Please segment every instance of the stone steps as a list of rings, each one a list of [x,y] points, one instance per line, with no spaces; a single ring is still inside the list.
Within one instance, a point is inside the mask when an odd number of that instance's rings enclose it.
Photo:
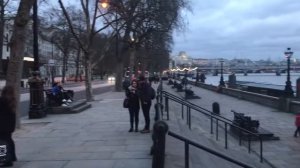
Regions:
[[[233,138],[228,135],[229,149],[226,150],[224,146],[223,131],[222,133],[220,129],[219,141],[215,141],[215,135],[210,134],[209,124],[208,119],[203,116],[192,116],[192,130],[189,129],[186,123],[186,113],[184,116],[184,120],[181,119],[181,105],[175,103],[169,102],[170,114],[170,120],[167,122],[171,131],[176,133],[202,145],[208,147],[225,155],[245,163],[254,167],[263,168],[270,168],[270,165],[264,163],[260,163],[258,157],[252,153],[248,155],[247,148],[238,145],[238,142]],[[190,146],[190,155],[189,159],[190,163],[190,167],[222,167],[226,168],[239,167],[227,161],[213,155],[200,149]],[[166,168],[177,167],[184,167],[184,143],[169,136],[167,136],[166,159]],[[172,92],[171,88],[165,87],[166,91],[171,91],[171,93],[176,94]]]
[[[83,100],[79,100],[75,101],[71,103],[67,106],[63,106],[49,107],[47,109],[47,113],[50,114],[68,114],[79,113],[91,107],[91,104],[87,103],[87,101]]]

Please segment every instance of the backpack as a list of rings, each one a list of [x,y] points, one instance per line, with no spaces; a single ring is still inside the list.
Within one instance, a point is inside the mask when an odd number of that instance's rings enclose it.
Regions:
[[[149,88],[149,93],[151,100],[155,99],[156,95],[155,91],[150,85]]]

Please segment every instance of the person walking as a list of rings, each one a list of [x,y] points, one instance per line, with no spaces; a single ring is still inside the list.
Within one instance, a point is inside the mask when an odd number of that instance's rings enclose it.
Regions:
[[[126,91],[126,97],[127,97],[129,102],[128,105],[129,112],[130,118],[130,128],[128,132],[133,132],[133,127],[135,123],[135,132],[138,132],[139,116],[139,108],[140,110],[139,102],[139,98],[137,89],[137,80],[132,80],[131,84]]]
[[[145,126],[143,130],[141,130],[141,133],[149,133],[150,131],[150,111],[152,100],[153,99],[155,98],[155,92],[153,88],[150,85],[146,80],[144,76],[140,76],[138,85],[140,101],[144,117],[145,121]],[[153,92],[154,91],[154,94]]]
[[[5,86],[2,91],[0,99],[0,140],[5,142],[7,145],[8,156],[10,156],[9,160],[5,161],[4,163],[0,163],[0,167],[9,167],[13,166],[13,161],[16,161],[17,159],[15,151],[15,144],[12,138],[12,135],[15,130],[16,120],[16,98],[15,89],[11,86]]]
[[[300,114],[297,114],[296,116],[295,123],[296,129],[294,134],[294,138],[295,136],[296,138],[298,133],[300,136]]]

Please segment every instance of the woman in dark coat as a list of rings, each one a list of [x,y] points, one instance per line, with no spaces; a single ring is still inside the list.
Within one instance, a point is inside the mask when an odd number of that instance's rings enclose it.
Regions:
[[[139,114],[139,97],[137,91],[137,82],[136,80],[132,80],[131,84],[126,91],[126,95],[129,100],[129,108],[128,106],[130,117],[130,127],[129,132],[133,132],[133,127],[135,123],[135,132],[138,132]]]
[[[12,160],[4,163],[0,163],[0,167],[6,166],[5,167],[13,166],[13,161],[17,160],[15,152],[15,146],[14,142],[12,138],[12,133],[14,132],[16,123],[16,96],[14,88],[11,86],[5,86],[2,91],[0,99],[0,139],[8,144],[8,153],[9,151]]]

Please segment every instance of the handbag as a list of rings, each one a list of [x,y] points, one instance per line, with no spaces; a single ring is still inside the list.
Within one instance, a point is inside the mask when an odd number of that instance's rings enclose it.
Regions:
[[[129,108],[129,99],[127,98],[125,98],[123,102],[123,107],[125,108]]]
[[[0,140],[0,163],[6,162],[10,162],[11,160],[11,155],[9,151],[10,150],[9,147],[8,143],[4,142],[6,141]]]

